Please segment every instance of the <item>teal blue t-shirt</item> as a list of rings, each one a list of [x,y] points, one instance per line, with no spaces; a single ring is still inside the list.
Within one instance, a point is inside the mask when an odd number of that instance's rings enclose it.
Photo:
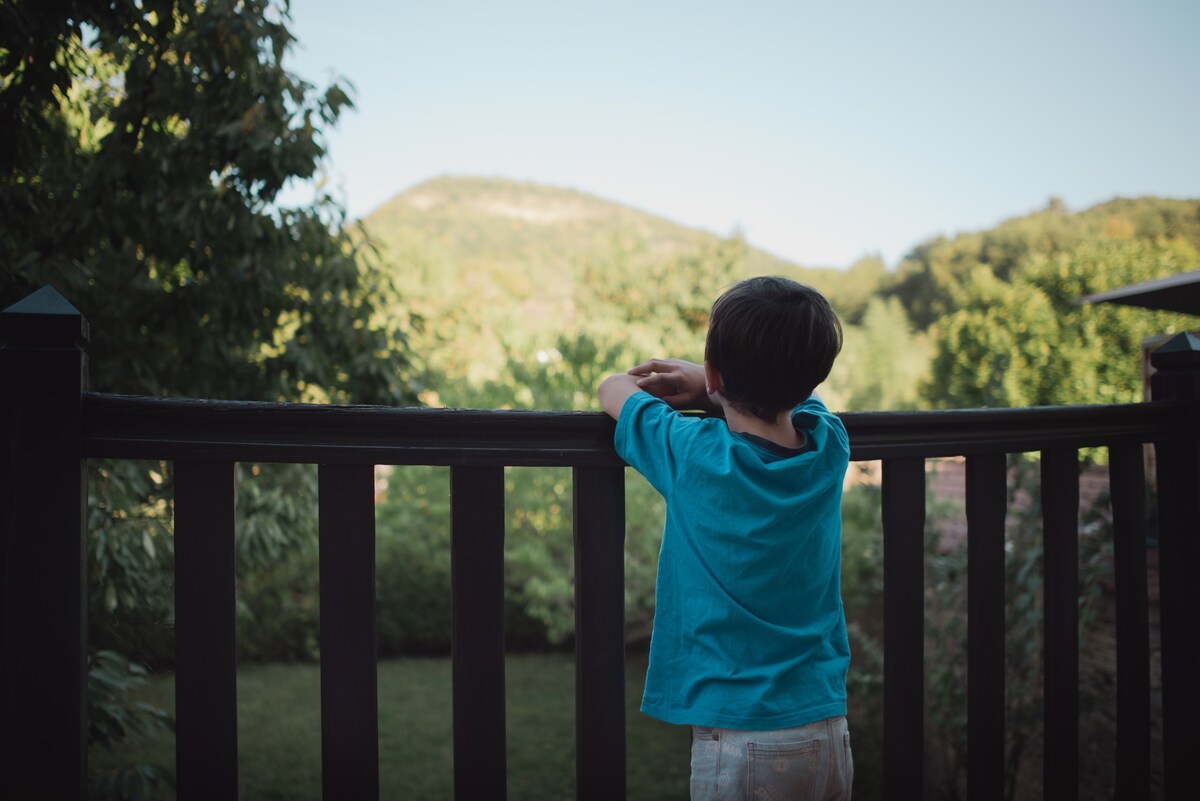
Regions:
[[[655,616],[642,711],[670,723],[757,730],[787,728],[845,713],[845,678],[850,658],[840,591],[841,493],[849,456],[848,436],[842,423],[815,395],[797,407],[791,420],[806,442],[800,450],[787,451],[764,440],[731,432],[723,419],[684,416],[650,394],[632,394],[620,412],[615,435],[616,452],[665,497],[667,512],[658,568]]]

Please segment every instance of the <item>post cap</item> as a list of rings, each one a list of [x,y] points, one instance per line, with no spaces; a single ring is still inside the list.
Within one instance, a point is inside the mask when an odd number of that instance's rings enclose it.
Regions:
[[[1151,363],[1156,370],[1170,369],[1184,367],[1200,368],[1200,338],[1189,332],[1184,332],[1176,335],[1152,352],[1150,359]]]
[[[10,346],[56,348],[85,347],[89,341],[90,333],[88,322],[78,310],[51,286],[45,286],[0,312],[0,343]]]

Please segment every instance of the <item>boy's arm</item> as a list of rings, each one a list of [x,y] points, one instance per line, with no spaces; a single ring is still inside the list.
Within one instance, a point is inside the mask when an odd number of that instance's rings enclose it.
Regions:
[[[611,375],[599,385],[598,394],[603,408],[613,419],[618,419],[622,406],[629,396],[640,390],[662,399],[675,409],[693,409],[711,412],[721,411],[708,396],[704,366],[679,359],[653,359],[636,366],[622,374]]]
[[[615,420],[619,418],[621,410],[626,400],[632,395],[641,390],[635,377],[627,373],[621,373],[609,376],[601,382],[597,390],[598,397],[605,412]]]

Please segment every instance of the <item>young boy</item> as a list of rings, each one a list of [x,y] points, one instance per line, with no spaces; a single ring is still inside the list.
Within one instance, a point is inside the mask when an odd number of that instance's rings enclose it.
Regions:
[[[782,277],[758,277],[739,282],[712,306],[703,365],[672,359],[650,361],[603,380],[597,393],[606,412],[616,420],[615,450],[666,498],[667,512],[658,570],[655,617],[642,711],[666,722],[693,726],[691,799],[850,799],[853,769],[845,713],[845,676],[850,658],[840,593],[841,491],[850,452],[845,428],[812,391],[826,378],[841,347],[842,327],[826,299],[813,289]],[[722,416],[683,416],[676,409],[702,409]]]

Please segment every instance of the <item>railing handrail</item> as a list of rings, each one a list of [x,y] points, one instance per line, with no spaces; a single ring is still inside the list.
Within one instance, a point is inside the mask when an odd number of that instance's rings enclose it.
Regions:
[[[613,421],[600,412],[452,409],[182,399],[88,393],[83,398],[83,456],[135,459],[225,459],[256,462],[538,466],[621,465],[613,449]],[[1194,403],[1159,401],[1127,404],[859,413],[840,414],[850,434],[853,460],[911,457],[931,458],[982,453],[1039,451],[1049,448],[1079,448],[1153,442],[1166,431],[1181,430],[1187,415],[1195,413]]]
[[[0,782],[5,797],[86,797],[86,458],[175,460],[177,770],[181,796],[237,798],[234,514],[236,461],[318,463],[318,527],[322,543],[320,595],[323,634],[333,644],[322,650],[322,773],[326,797],[378,798],[372,464],[451,465],[451,563],[454,618],[455,793],[457,798],[504,797],[506,782],[502,619],[503,615],[504,465],[572,465],[575,557],[577,787],[584,801],[625,797],[624,650],[624,469],[612,446],[613,422],[600,413],[460,410],[237,402],[118,396],[87,392],[86,321],[66,300],[48,288],[0,314],[0,373],[19,390],[0,395],[8,458],[0,461],[0,585],[5,623],[0,680],[23,691],[5,696]],[[855,460],[881,459],[884,582],[884,768],[889,798],[917,798],[923,791],[925,457],[964,455],[968,554],[967,579],[968,793],[974,801],[1002,798],[1004,783],[1004,610],[1007,452],[1042,451],[1047,746],[1043,781],[1049,797],[1072,799],[1078,792],[1078,448],[1110,448],[1118,647],[1116,797],[1143,797],[1150,783],[1149,639],[1146,601],[1143,453],[1139,443],[1154,442],[1158,516],[1164,788],[1168,799],[1195,794],[1188,764],[1196,750],[1200,645],[1192,630],[1200,609],[1200,587],[1193,575],[1200,548],[1200,339],[1182,334],[1158,349],[1152,360],[1155,402],[1101,406],[844,414]],[[51,772],[26,770],[49,752],[57,758]]]

